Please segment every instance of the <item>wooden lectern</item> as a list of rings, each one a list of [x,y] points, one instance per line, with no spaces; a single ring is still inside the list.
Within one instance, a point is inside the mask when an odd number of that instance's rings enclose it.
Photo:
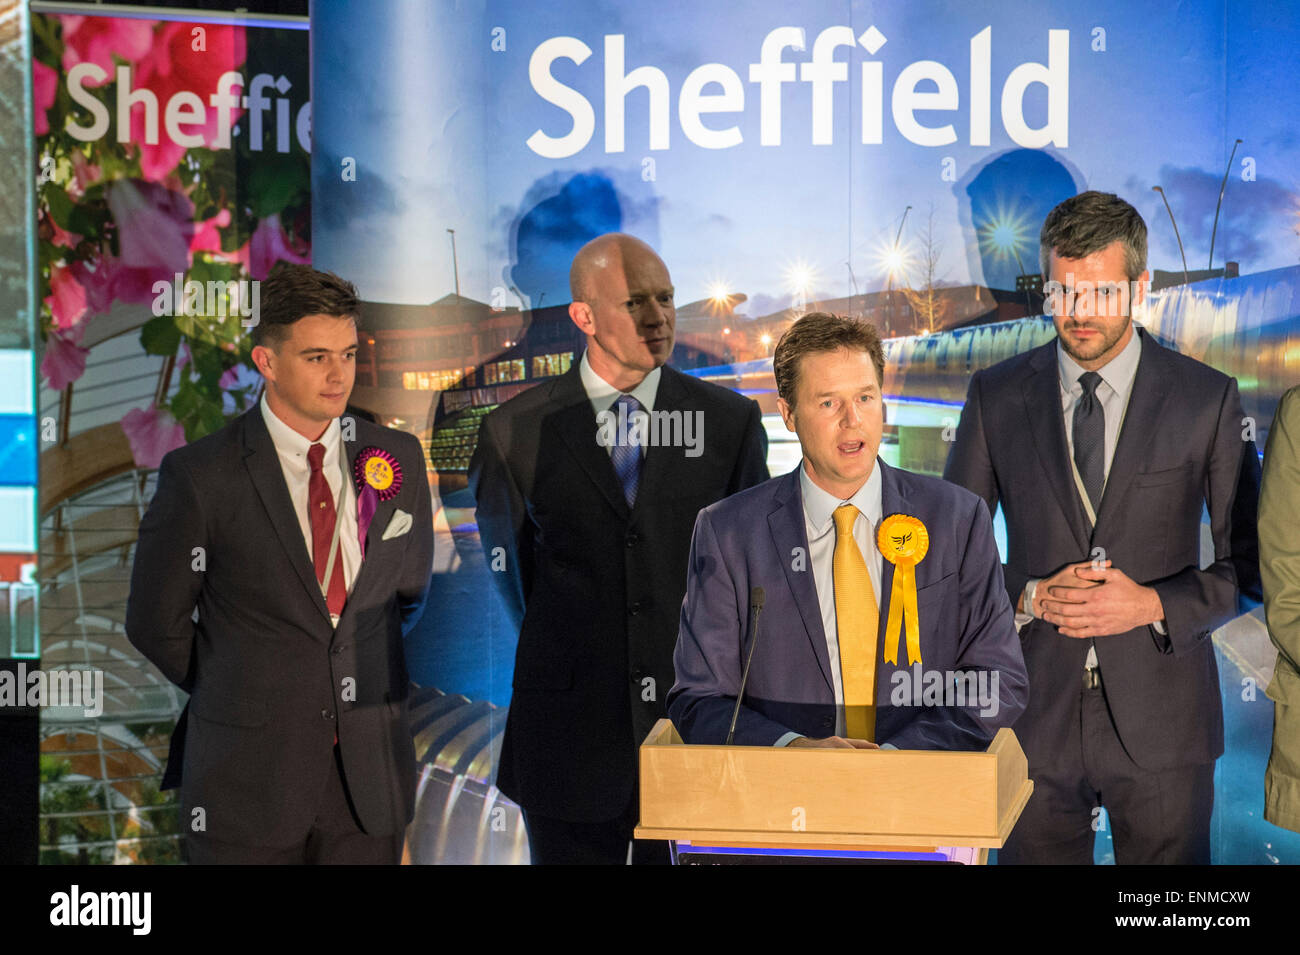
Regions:
[[[1001,728],[985,752],[793,748],[685,744],[670,721],[660,718],[640,748],[640,819],[635,838],[671,840],[675,861],[877,861],[986,862],[988,848],[1001,848],[1032,792],[1025,756],[1012,730]]]

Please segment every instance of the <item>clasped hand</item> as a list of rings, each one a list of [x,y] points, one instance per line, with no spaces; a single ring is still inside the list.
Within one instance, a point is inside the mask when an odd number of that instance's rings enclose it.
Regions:
[[[1084,562],[1068,565],[1037,585],[1034,602],[1039,617],[1056,626],[1062,635],[1074,638],[1087,638],[1118,634],[1162,620],[1165,614],[1158,594],[1153,588],[1141,585],[1108,561]]]

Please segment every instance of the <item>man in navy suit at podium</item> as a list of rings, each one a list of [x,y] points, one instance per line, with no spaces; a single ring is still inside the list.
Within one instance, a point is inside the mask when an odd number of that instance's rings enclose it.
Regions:
[[[736,744],[873,748],[981,750],[1025,709],[1028,692],[1026,672],[988,511],[980,497],[947,482],[887,466],[877,455],[883,429],[884,354],[872,325],[814,312],[797,321],[783,336],[773,357],[779,408],[788,429],[797,433],[804,456],[798,469],[709,506],[697,515],[675,657],[676,682],[668,697],[668,712],[685,743],[726,742],[747,658],[753,656],[732,740]]]

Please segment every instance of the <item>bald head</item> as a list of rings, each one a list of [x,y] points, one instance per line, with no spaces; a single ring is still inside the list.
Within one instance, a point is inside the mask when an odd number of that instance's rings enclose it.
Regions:
[[[667,268],[651,246],[631,235],[612,233],[595,238],[580,249],[572,262],[570,277],[572,300],[568,310],[571,318],[587,338],[587,355],[592,368],[606,381],[625,392],[668,359],[673,349],[675,320],[674,291]]]
[[[604,275],[611,272],[626,275],[630,266],[634,268],[654,262],[667,273],[666,268],[657,254],[647,243],[631,235],[620,233],[607,233],[591,240],[582,247],[575,256],[571,265],[570,276],[571,301],[593,305],[606,284],[600,280]]]

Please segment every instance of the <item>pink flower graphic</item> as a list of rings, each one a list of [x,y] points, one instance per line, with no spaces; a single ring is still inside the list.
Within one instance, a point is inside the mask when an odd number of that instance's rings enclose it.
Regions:
[[[51,217],[48,221],[52,231],[51,242],[57,246],[73,249],[82,241],[83,237],[79,234],[67,232],[58,225]]]
[[[205,144],[211,147],[217,140],[221,111],[207,106],[210,96],[217,92],[218,79],[225,72],[239,70],[246,58],[245,28],[210,24],[205,26],[203,50],[194,50],[193,24],[173,22],[163,25],[132,76],[132,89],[148,88],[157,96],[160,112],[177,92],[188,91],[197,95],[205,105],[204,122],[185,125],[185,132],[202,136]],[[186,150],[161,131],[154,146],[147,143],[143,110],[134,110],[131,122],[131,142],[138,147],[142,174],[146,180],[160,181],[177,166]],[[229,111],[230,123],[234,123],[243,112],[239,108]]]
[[[310,264],[310,250],[301,253],[290,246],[288,238],[280,222],[278,212],[261,220],[246,246],[246,267],[252,278],[260,281],[266,278],[275,264],[280,261],[302,264]]]
[[[58,75],[56,71],[38,60],[33,59],[33,107],[35,123],[35,135],[40,136],[46,135],[50,130],[47,112],[54,103],[57,93]]]
[[[185,272],[191,264],[190,244],[195,232],[193,204],[187,196],[155,183],[129,179],[114,181],[107,190],[107,199],[119,236],[120,264],[128,268],[151,270],[159,278],[170,280],[175,272]]]
[[[45,354],[39,370],[51,389],[58,391],[80,378],[85,370],[89,349],[80,345],[86,326],[82,323],[73,326],[65,331],[57,328],[51,331],[46,340]]]
[[[84,194],[85,190],[101,180],[101,171],[99,167],[89,162],[80,151],[72,151],[72,157],[74,172],[74,177],[68,188],[69,194],[78,197]]]
[[[86,291],[78,280],[74,269],[54,264],[51,268],[51,294],[43,300],[49,308],[56,328],[65,331],[80,323],[87,311],[87,296]]]
[[[160,466],[162,458],[169,452],[186,444],[184,429],[167,410],[150,407],[146,409],[132,409],[122,418],[121,425],[131,448],[135,464],[142,468],[156,468]]]
[[[80,63],[90,62],[98,65],[106,74],[105,84],[113,81],[115,77],[114,53],[129,63],[135,63],[151,49],[155,21],[96,16],[60,15],[64,44],[62,63],[65,73]],[[93,83],[87,78],[86,85],[104,85]]]
[[[221,238],[219,229],[226,227],[230,224],[231,218],[230,211],[223,207],[215,216],[198,224],[190,244],[191,252],[203,251],[213,253],[221,253]]]
[[[137,304],[151,304],[155,297],[152,285],[160,279],[171,282],[175,273],[160,273],[158,268],[132,268],[122,265],[120,260],[109,255],[104,255],[92,263],[76,262],[69,268],[86,293],[87,317],[108,313],[115,301]]]
[[[112,287],[112,267],[107,256],[92,264],[79,261],[72,264],[70,270],[84,290],[89,317],[107,313],[113,300]]]

